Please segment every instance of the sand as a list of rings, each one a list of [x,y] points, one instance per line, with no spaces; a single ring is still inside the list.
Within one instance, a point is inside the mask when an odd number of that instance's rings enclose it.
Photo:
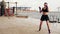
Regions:
[[[2,16],[1,18],[0,16],[0,34],[48,34],[48,32],[47,27],[45,22],[43,23],[42,28],[40,32],[38,32],[39,22],[40,22],[39,19],[29,18],[31,17],[27,18],[18,18],[14,16],[15,17],[8,17],[10,18]],[[50,23],[49,23],[51,31],[51,34],[60,34],[60,26],[59,28],[60,24],[58,23],[52,23],[54,24]]]

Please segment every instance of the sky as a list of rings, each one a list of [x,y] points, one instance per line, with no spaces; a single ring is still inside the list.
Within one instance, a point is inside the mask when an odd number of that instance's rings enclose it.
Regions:
[[[39,6],[42,7],[43,7],[44,2],[47,2],[49,7],[49,10],[52,11],[58,11],[57,7],[60,7],[60,0],[6,0],[4,1],[14,2],[18,2],[18,6],[23,7],[31,7],[32,10],[39,10],[38,6],[39,8]],[[2,0],[0,0],[0,1],[1,1]]]

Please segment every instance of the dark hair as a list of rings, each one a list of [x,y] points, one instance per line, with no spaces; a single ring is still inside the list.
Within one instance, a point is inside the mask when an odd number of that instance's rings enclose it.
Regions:
[[[46,4],[47,4],[47,2],[43,3]]]

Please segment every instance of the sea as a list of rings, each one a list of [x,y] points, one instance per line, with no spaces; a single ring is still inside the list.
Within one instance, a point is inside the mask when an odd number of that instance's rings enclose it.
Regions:
[[[39,11],[33,12],[31,12],[21,11],[16,13],[20,16],[26,16],[37,19],[40,19],[42,15],[42,13],[37,12]],[[60,12],[57,11],[55,12],[52,11],[48,13],[49,19],[53,21],[60,21]]]

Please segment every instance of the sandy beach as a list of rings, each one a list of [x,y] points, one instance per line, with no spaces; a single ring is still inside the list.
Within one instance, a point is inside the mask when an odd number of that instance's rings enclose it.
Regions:
[[[48,32],[47,27],[45,22],[43,23],[41,31],[38,32],[39,24],[40,20],[39,22],[39,19],[29,18],[31,17],[27,18],[18,18],[14,16],[12,17],[8,17],[10,18],[2,16],[1,18],[0,16],[0,34],[48,34]],[[51,31],[51,34],[60,34],[60,26],[59,28],[60,24],[58,23],[49,23]]]

